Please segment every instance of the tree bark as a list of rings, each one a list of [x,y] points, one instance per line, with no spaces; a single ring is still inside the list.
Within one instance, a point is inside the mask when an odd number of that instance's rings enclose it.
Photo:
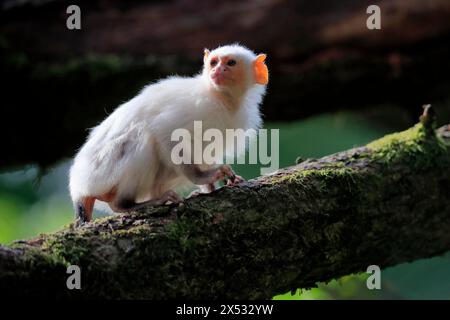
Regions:
[[[193,197],[178,206],[164,206],[98,219],[79,228],[68,227],[58,232],[0,247],[0,291],[10,296],[28,296],[68,298],[235,299],[269,299],[275,295],[299,288],[312,288],[318,282],[327,281],[348,274],[365,271],[369,265],[378,265],[382,268],[444,253],[450,248],[450,126],[443,127],[436,132],[428,115],[424,115],[416,126],[406,131],[390,135],[364,146],[318,159],[311,159],[233,187],[224,187],[212,193]],[[66,267],[77,264],[81,269],[81,290],[68,290],[66,286]]]

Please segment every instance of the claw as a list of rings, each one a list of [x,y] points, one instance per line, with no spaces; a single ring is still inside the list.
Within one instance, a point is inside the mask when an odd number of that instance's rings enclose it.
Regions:
[[[224,185],[226,185],[230,186],[238,184],[244,181],[246,181],[240,176],[236,175],[232,169],[229,165],[223,165],[214,175],[211,183],[213,184],[218,181],[222,180],[224,183]]]
[[[246,180],[240,176],[236,175],[234,175],[233,179],[230,179],[228,180],[226,185],[229,186],[233,186],[238,184]]]
[[[183,200],[177,193],[171,190],[170,190],[163,194],[163,195],[160,199],[161,204],[164,204],[168,202],[171,202],[175,204],[182,202]]]
[[[76,218],[73,225],[75,227],[73,228],[78,228],[84,225],[86,222],[79,218]]]
[[[240,183],[244,181],[246,181],[240,176],[236,175],[230,166],[226,165],[224,165],[221,169],[221,170],[227,178],[224,182],[225,182],[225,185],[230,186],[232,186]]]

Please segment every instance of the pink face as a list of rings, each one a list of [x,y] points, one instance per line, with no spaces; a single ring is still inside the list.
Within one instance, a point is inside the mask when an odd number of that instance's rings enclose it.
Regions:
[[[224,56],[214,56],[213,54],[210,58],[207,65],[209,77],[214,84],[218,86],[233,86],[242,84],[245,80],[245,70],[243,62],[230,55]]]

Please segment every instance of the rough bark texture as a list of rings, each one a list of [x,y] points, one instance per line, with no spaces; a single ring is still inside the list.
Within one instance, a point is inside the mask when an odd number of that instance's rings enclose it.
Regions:
[[[366,146],[339,153],[317,160],[309,160],[271,175],[252,180],[235,187],[224,187],[210,194],[193,197],[178,207],[166,206],[100,219],[77,229],[70,227],[54,234],[42,235],[34,239],[0,247],[0,292],[13,296],[33,296],[87,298],[140,298],[163,299],[171,298],[206,299],[266,299],[293,289],[313,287],[319,281],[327,281],[345,275],[366,270],[368,265],[377,264],[383,268],[405,262],[441,254],[450,249],[450,126],[441,128],[436,135],[426,115],[420,123],[407,131],[387,136]],[[72,264],[80,265],[82,272],[82,290],[67,290],[66,285],[66,267]]]

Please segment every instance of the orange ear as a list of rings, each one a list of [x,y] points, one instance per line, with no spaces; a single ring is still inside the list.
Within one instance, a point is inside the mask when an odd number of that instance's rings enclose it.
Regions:
[[[208,57],[210,53],[210,51],[209,50],[205,48],[204,51],[204,60],[205,62]]]
[[[265,63],[264,62],[267,56],[265,54],[261,54],[256,57],[256,58],[253,63],[254,65],[254,71],[255,79],[256,83],[260,84],[265,85],[268,83],[269,79],[269,74],[268,69]]]

